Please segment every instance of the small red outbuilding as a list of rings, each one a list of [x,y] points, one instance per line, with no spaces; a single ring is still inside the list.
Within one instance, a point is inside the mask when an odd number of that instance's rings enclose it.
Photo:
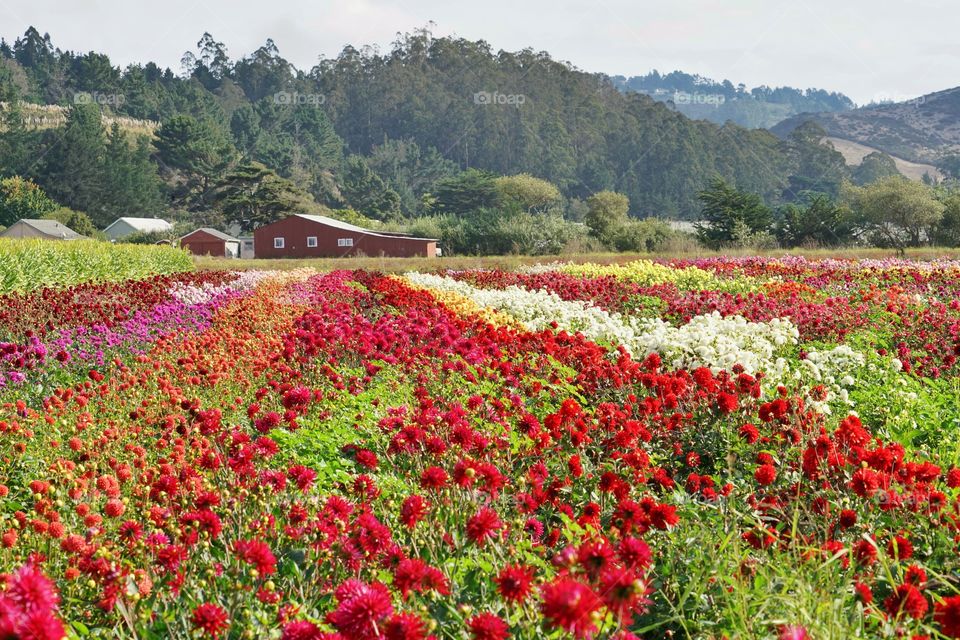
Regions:
[[[200,228],[180,238],[180,245],[196,255],[209,255],[219,257],[240,258],[240,240],[211,228]]]
[[[416,256],[433,257],[437,256],[437,239],[411,237],[404,234],[369,230],[324,216],[303,214],[295,214],[255,230],[254,235],[257,258],[289,258],[338,257],[362,254],[368,256],[410,257]]]

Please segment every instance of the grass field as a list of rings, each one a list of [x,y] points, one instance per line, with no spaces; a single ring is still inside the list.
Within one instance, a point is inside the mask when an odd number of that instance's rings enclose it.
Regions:
[[[395,273],[413,270],[463,269],[513,269],[524,265],[543,264],[558,261],[591,262],[601,264],[624,263],[639,259],[698,258],[720,256],[758,256],[777,257],[786,255],[803,256],[812,259],[835,258],[858,259],[878,259],[900,257],[916,260],[952,259],[960,257],[960,249],[941,247],[908,249],[905,256],[898,256],[897,250],[870,248],[844,249],[805,249],[756,251],[748,249],[717,252],[707,250],[675,251],[652,254],[622,253],[601,253],[528,256],[515,255],[497,256],[453,256],[434,258],[355,257],[308,259],[230,259],[205,256],[193,258],[196,266],[200,270],[217,270],[221,269],[242,270],[255,269],[290,270],[308,267],[323,271],[339,269],[361,269]]]

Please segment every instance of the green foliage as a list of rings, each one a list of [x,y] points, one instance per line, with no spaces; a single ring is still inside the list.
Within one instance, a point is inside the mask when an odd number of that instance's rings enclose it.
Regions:
[[[781,245],[788,247],[828,247],[845,245],[852,241],[855,228],[849,209],[845,205],[833,201],[828,195],[819,193],[806,193],[802,202],[785,204],[778,212],[778,220],[776,226],[776,236]]]
[[[66,124],[61,132],[51,133],[47,144],[56,148],[56,152],[47,155],[44,179],[41,183],[50,195],[59,202],[74,209],[90,212],[98,223],[110,222],[97,219],[106,189],[99,171],[105,160],[106,140],[99,108],[93,104],[78,104],[72,106],[68,114]]]
[[[58,205],[46,195],[40,187],[30,181],[17,176],[0,180],[0,225],[8,227],[20,219],[38,219],[46,216],[57,209]]]
[[[370,169],[364,158],[355,155],[348,158],[342,182],[342,194],[350,208],[360,211],[366,216],[378,220],[391,220],[400,217],[400,198],[398,194],[387,186],[381,178]]]
[[[294,212],[306,213],[319,208],[308,195],[300,190],[291,182],[281,177],[260,163],[243,163],[227,174],[214,188],[214,195],[212,199],[214,206],[223,213],[226,222],[238,224],[246,232],[280,219]]]
[[[164,122],[158,130],[155,145],[160,163],[169,171],[174,172],[176,188],[174,192],[175,202],[189,206],[197,206],[204,198],[213,181],[225,172],[235,154],[233,147],[218,130],[207,121],[188,115],[177,115]]]
[[[935,228],[933,238],[935,244],[942,246],[956,247],[960,245],[960,194],[954,194],[943,200],[944,208],[942,217]]]
[[[475,169],[469,169],[451,177],[442,179],[435,183],[429,194],[427,209],[429,213],[447,213],[457,215],[464,215],[480,209],[497,207],[500,202],[500,193],[497,187],[495,174]]]
[[[937,200],[932,187],[898,176],[885,178],[864,187],[858,187],[848,184],[844,185],[844,199],[854,212],[860,225],[865,229],[874,244],[896,248],[901,251],[908,246],[918,246],[929,239],[943,216],[945,205]]]
[[[846,96],[840,93],[816,89],[803,90],[790,87],[771,87],[763,85],[749,89],[743,84],[735,85],[728,80],[719,81],[678,71],[662,74],[655,70],[646,75],[627,78],[617,76],[612,79],[621,90],[648,93],[660,92],[655,99],[673,102],[677,110],[693,119],[706,119],[719,124],[731,121],[748,128],[770,127],[794,114],[805,113],[842,111],[854,108],[855,104]]]
[[[562,194],[556,186],[545,180],[524,173],[511,176],[502,176],[495,179],[495,184],[500,196],[500,200],[505,206],[526,211],[532,213],[544,213],[557,208],[562,202]]]
[[[939,159],[936,164],[937,168],[947,176],[956,180],[960,180],[960,154],[950,154]]]
[[[93,237],[99,233],[87,213],[75,211],[66,207],[59,207],[44,216],[44,218],[56,220],[79,234],[88,237]]]
[[[505,212],[501,210],[483,208],[473,212],[469,218],[447,214],[413,219],[402,227],[404,231],[420,237],[438,238],[446,255],[497,255],[514,254],[537,255],[555,255],[565,251],[569,247],[590,247],[586,228],[582,225],[566,221],[559,214],[533,214],[521,211]]]
[[[788,184],[782,195],[782,199],[787,202],[799,200],[805,192],[814,192],[825,193],[835,198],[839,195],[841,185],[849,176],[849,171],[842,154],[835,150],[831,143],[824,141],[827,133],[820,125],[812,121],[807,121],[794,129],[786,143],[793,170],[788,179]]]
[[[750,236],[769,232],[773,222],[773,215],[769,208],[764,204],[759,195],[739,190],[718,175],[711,182],[709,188],[699,193],[698,197],[702,203],[701,216],[702,222],[697,225],[697,234],[701,243],[710,248],[717,249],[734,244],[743,244],[751,241]]]
[[[332,202],[337,200],[336,188],[332,184],[332,173],[338,170],[342,163],[342,142],[335,132],[332,124],[322,109],[316,105],[279,103],[271,96],[250,104],[244,102],[234,111],[230,121],[230,129],[237,147],[245,158],[260,162],[314,195],[319,201]]]
[[[674,234],[667,223],[654,217],[642,220],[630,220],[619,225],[612,229],[609,237],[612,245],[617,251],[628,252],[652,252],[663,246]]]
[[[612,232],[626,224],[629,207],[629,199],[625,195],[610,191],[602,191],[589,197],[586,202],[587,206],[587,211],[584,217],[584,221],[594,236],[605,242],[609,242],[612,238]]]
[[[324,215],[347,223],[366,228],[376,228],[381,222],[367,217],[352,209],[346,208],[344,209],[337,209],[325,211]]]
[[[40,133],[27,128],[22,107],[18,101],[12,100],[0,107],[0,176],[7,175],[30,175],[31,169],[36,166],[36,153],[40,145]]]
[[[455,175],[459,170],[456,164],[443,156],[433,147],[421,148],[414,140],[388,140],[382,144],[374,146],[366,159],[369,167],[394,191],[400,196],[401,211],[408,216],[422,212],[421,198],[433,184],[442,179]]]
[[[55,242],[38,239],[15,240],[11,239],[0,239],[0,294],[15,291],[23,291],[52,286],[66,286],[91,281],[119,281],[141,278],[156,274],[165,274],[188,271],[193,268],[192,259],[186,251],[169,246],[141,246],[126,244],[114,244],[92,240],[78,240],[66,242]]]
[[[98,174],[103,186],[100,197],[94,209],[87,210],[95,217],[94,222],[102,227],[109,225],[118,217],[127,216],[153,217],[167,207],[161,191],[161,182],[150,159],[151,151],[149,139],[145,136],[137,136],[131,141],[128,135],[120,129],[119,125],[114,124],[109,132],[104,157],[103,167]]]
[[[851,178],[854,183],[860,186],[863,186],[884,178],[901,175],[893,158],[886,154],[881,152],[872,152],[863,158],[860,165],[854,168],[851,173]]]

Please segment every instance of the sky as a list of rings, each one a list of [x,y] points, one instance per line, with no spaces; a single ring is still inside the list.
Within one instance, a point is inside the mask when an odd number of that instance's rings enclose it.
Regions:
[[[51,35],[55,45],[64,50],[106,52],[116,65],[152,61],[179,72],[181,54],[194,48],[204,30],[226,45],[231,58],[243,57],[272,37],[284,57],[300,69],[310,69],[320,57],[333,57],[346,45],[375,45],[387,51],[397,35],[430,25],[434,34],[486,40],[493,48],[514,51],[525,48],[547,52],[586,71],[628,76],[675,69],[748,85],[814,87],[843,92],[859,104],[885,100],[902,101],[960,84],[960,43],[955,26],[960,24],[960,4],[954,0],[912,0],[908,3],[885,0],[559,0],[274,0],[254,3],[241,0],[164,0],[160,2],[101,0],[0,0],[0,35],[11,42],[31,25]]]

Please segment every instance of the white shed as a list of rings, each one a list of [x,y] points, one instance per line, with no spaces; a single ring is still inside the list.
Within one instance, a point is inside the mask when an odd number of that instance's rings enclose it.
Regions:
[[[147,233],[168,231],[173,228],[170,223],[161,219],[151,218],[121,217],[109,225],[104,232],[111,241],[119,240],[135,233],[142,232]]]

